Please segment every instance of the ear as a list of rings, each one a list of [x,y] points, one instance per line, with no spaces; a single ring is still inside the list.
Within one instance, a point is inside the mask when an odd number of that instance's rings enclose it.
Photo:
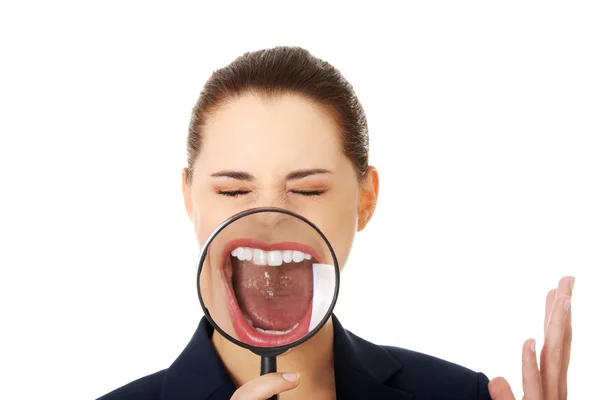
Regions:
[[[377,170],[372,166],[370,166],[360,186],[360,197],[358,213],[358,227],[357,231],[363,230],[373,215],[376,207],[379,190],[379,178]]]
[[[188,174],[189,172],[187,167],[182,170],[182,192],[187,215],[190,220],[192,219],[192,209],[191,188],[191,184],[188,184],[187,179],[188,181]]]

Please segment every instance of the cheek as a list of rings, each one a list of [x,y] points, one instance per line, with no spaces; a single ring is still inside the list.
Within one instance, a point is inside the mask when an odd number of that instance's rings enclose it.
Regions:
[[[357,229],[356,212],[355,211],[338,215],[337,222],[332,227],[330,234],[326,234],[334,249],[341,270],[343,269],[349,257],[355,234]]]
[[[209,236],[216,228],[222,221],[217,218],[209,213],[194,212],[192,215],[192,221],[196,238],[199,248],[203,247],[208,239]]]
[[[199,248],[203,247],[211,233],[225,220],[240,210],[234,209],[227,206],[227,201],[215,201],[210,195],[203,193],[195,193],[191,220]]]
[[[206,219],[199,213],[195,212],[192,217],[192,221],[197,241],[200,248],[203,246],[207,239],[210,234],[210,229],[208,228]]]
[[[211,188],[205,187],[200,185],[194,188],[192,203],[192,212],[191,220],[199,248],[203,247],[211,233],[224,221],[233,215],[250,207],[223,196],[218,196],[214,194]]]
[[[195,234],[198,242],[200,243],[202,240],[203,235],[204,235],[201,222],[202,222],[202,219],[199,213],[194,212],[192,215],[192,222]]]
[[[357,229],[357,213],[356,209],[358,202],[352,197],[347,197],[344,202],[336,202],[337,207],[333,207],[327,212],[314,217],[313,221],[330,242],[335,252],[341,270],[343,269],[348,259]],[[339,207],[339,204],[345,204],[345,207]],[[348,202],[348,198],[353,199]]]
[[[227,330],[232,331],[231,327],[228,328],[227,321],[224,319],[227,315],[227,310],[223,301],[225,297],[222,281],[220,278],[220,274],[214,267],[211,267],[210,258],[211,251],[209,249],[208,256],[202,269],[199,283],[200,283],[202,299],[205,305],[210,311],[213,318],[217,321],[218,325]],[[202,213],[196,212],[192,214],[192,221],[198,245],[201,250],[204,247],[210,235],[225,218],[221,218],[210,213]]]

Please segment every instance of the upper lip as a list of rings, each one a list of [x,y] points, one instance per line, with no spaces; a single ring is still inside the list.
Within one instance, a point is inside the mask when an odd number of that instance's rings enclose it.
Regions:
[[[247,247],[266,251],[275,250],[285,250],[300,251],[311,256],[318,262],[323,259],[321,252],[317,249],[309,245],[291,241],[271,243],[266,242],[259,239],[247,238],[239,238],[228,241],[225,245],[222,255],[221,265],[224,264],[225,257],[235,249],[239,247]]]

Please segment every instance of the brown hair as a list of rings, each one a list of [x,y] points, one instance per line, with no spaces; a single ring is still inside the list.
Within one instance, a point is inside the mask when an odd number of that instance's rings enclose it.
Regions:
[[[188,167],[188,183],[191,182],[194,163],[201,147],[202,130],[210,114],[229,99],[251,92],[268,97],[291,93],[301,95],[317,103],[332,112],[340,131],[344,153],[354,164],[359,180],[364,177],[368,169],[368,155],[369,145],[368,128],[365,113],[351,85],[338,70],[328,63],[314,56],[305,49],[298,47],[277,47],[268,49],[245,53],[223,68],[216,70],[207,81],[193,109],[188,132],[187,145]]]

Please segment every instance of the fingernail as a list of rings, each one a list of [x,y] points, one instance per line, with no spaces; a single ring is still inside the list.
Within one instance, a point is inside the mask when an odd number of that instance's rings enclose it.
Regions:
[[[282,376],[285,380],[292,382],[294,382],[298,380],[299,376],[299,374],[297,373],[283,373]]]
[[[575,281],[575,277],[572,277],[571,281],[570,282],[570,289],[572,292],[574,287]]]
[[[568,311],[569,307],[570,307],[571,301],[568,299],[564,301],[564,307],[565,311]]]
[[[535,348],[536,344],[535,340],[533,341],[532,342],[530,346],[530,350],[534,353],[535,353]]]

